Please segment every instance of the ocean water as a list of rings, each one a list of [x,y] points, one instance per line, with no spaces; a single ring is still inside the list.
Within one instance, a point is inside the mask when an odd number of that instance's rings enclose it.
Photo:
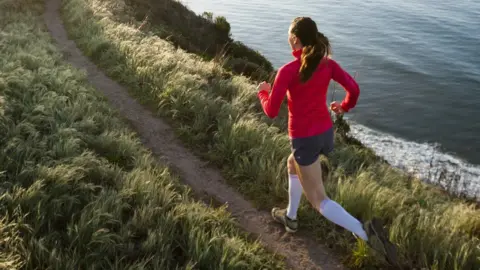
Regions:
[[[232,28],[232,36],[264,54],[277,68],[293,59],[287,41],[287,32],[292,19],[297,16],[310,16],[316,21],[319,28],[331,41],[333,49],[333,57],[351,74],[357,73],[357,80],[361,88],[361,94],[357,107],[347,116],[352,123],[352,134],[395,166],[418,173],[422,177],[434,179],[439,168],[446,168],[459,175],[466,185],[462,185],[472,194],[480,192],[480,1],[474,0],[453,1],[413,0],[392,1],[380,0],[325,1],[311,0],[302,1],[270,0],[257,1],[251,0],[182,0],[185,4],[198,14],[207,11],[226,17]],[[343,89],[337,88],[336,93],[337,101],[344,97]]]

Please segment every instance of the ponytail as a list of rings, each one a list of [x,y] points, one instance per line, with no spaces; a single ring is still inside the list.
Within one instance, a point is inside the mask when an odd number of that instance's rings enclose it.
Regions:
[[[300,75],[300,79],[303,83],[309,80],[317,68],[323,58],[331,54],[331,47],[328,39],[323,33],[317,32],[316,39],[313,45],[308,45],[303,47],[301,59]]]

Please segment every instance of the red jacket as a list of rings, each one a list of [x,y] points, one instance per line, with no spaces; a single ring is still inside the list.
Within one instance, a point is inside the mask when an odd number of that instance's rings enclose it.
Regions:
[[[360,90],[358,85],[354,79],[334,60],[327,58],[320,64],[309,80],[305,83],[301,83],[299,76],[299,71],[301,64],[301,50],[297,50],[292,53],[296,59],[286,64],[279,69],[270,93],[265,90],[259,91],[258,96],[260,100],[264,111],[268,117],[273,118],[277,116],[286,93],[287,95],[289,113],[288,126],[288,130],[290,138],[296,138],[307,137],[320,134],[331,128],[333,124],[329,112],[327,104],[327,93],[330,80],[332,79],[339,83],[348,92],[341,104],[342,108],[346,112],[355,107],[359,96]]]

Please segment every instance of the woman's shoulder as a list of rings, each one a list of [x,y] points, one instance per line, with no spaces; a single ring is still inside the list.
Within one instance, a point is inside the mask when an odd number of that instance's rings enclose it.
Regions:
[[[301,65],[301,61],[299,59],[295,59],[291,61],[287,63],[286,63],[279,68],[278,71],[286,71],[291,72],[293,71],[298,72],[299,69]]]
[[[328,57],[325,57],[325,63],[335,68],[338,67],[340,67],[340,64],[334,59],[330,56],[326,56]]]

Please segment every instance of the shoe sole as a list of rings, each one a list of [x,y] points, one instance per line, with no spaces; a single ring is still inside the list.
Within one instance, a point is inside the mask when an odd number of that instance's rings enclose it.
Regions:
[[[271,210],[271,215],[274,220],[279,223],[283,225],[284,225],[286,231],[290,233],[294,233],[298,231],[293,229],[292,229],[288,227],[285,223],[282,222],[282,220],[278,220],[274,214],[274,213],[276,209],[275,208]]]
[[[381,242],[383,246],[384,254],[388,262],[394,266],[398,266],[398,264],[396,252],[396,248],[394,244],[390,242],[386,236],[387,235],[382,225],[379,220],[375,219],[373,219],[371,224],[370,227],[373,231],[376,236]]]

